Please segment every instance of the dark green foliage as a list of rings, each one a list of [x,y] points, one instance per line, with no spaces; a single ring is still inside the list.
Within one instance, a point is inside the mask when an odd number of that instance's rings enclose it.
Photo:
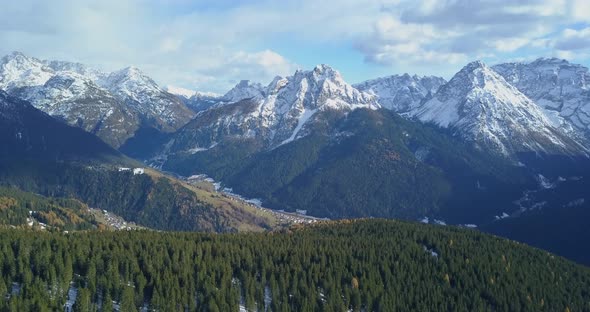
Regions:
[[[265,302],[275,311],[342,311],[347,309],[373,311],[566,311],[590,311],[590,270],[540,250],[473,231],[384,220],[359,220],[313,226],[280,233],[252,234],[214,234],[135,232],[94,232],[69,234],[8,230],[0,230],[0,307],[6,311],[53,310],[62,309],[70,279],[78,275],[79,305],[98,306],[100,300],[114,300],[128,311],[137,310],[147,302],[150,309],[162,311],[237,311],[241,300],[247,308],[264,310]],[[21,293],[4,296],[14,284],[22,286]],[[102,306],[109,310],[113,306],[107,303]],[[49,289],[57,293],[51,296]]]
[[[95,136],[81,129],[69,126],[36,109],[27,102],[9,96],[0,89],[0,147],[0,162],[5,163],[12,160],[32,159],[50,161],[76,160],[93,161],[99,160],[104,161],[126,161],[121,154]]]

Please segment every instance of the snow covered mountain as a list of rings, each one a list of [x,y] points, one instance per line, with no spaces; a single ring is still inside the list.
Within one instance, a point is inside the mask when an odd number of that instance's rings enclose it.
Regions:
[[[172,86],[173,85],[168,85],[163,89],[167,92],[175,95],[181,97],[181,99],[188,99],[193,96],[197,94],[197,91],[192,90],[180,87]]]
[[[369,80],[358,84],[353,85],[357,90],[368,92],[376,95],[380,105],[385,108],[390,109],[401,114],[406,113],[414,109],[430,98],[435,94],[439,87],[446,83],[444,78],[433,76],[421,76],[404,74],[402,75],[396,75]]]
[[[121,70],[113,72],[103,79],[99,80],[99,83],[131,108],[137,112],[153,126],[160,130],[168,132],[174,131],[188,122],[195,114],[177,97],[161,88],[149,77],[136,67],[128,67]]]
[[[541,58],[529,63],[506,63],[493,66],[494,70],[504,77],[504,79],[513,85],[540,106],[546,115],[561,122],[564,129],[571,133],[573,129],[590,141],[590,73],[588,68],[580,65],[572,64],[565,60],[554,58]]]
[[[100,137],[111,146],[121,146],[127,138],[132,137],[139,124],[138,115],[107,91],[88,78],[73,72],[57,72],[42,85],[12,89],[12,95],[33,103],[35,107],[70,124],[81,128]]]
[[[520,152],[535,152],[565,154],[577,154],[587,152],[582,145],[568,137],[566,133],[559,129],[560,124],[559,120],[548,118],[540,108],[531,100],[510,84],[500,75],[491,68],[478,60],[467,65],[446,84],[441,87],[433,98],[408,114],[424,122],[432,123],[451,130],[477,145],[505,155],[510,155]]]
[[[195,92],[187,98],[186,95],[181,95],[181,99],[183,99],[187,105],[196,112],[200,112],[208,109],[214,106],[225,105],[225,104],[234,103],[246,99],[258,99],[264,97],[265,91],[265,87],[258,83],[252,82],[248,80],[242,80],[231,89],[223,95],[219,95],[211,92]]]
[[[31,102],[37,108],[65,121],[70,125],[77,126],[97,135],[114,147],[119,147],[141,127],[153,127],[162,131],[174,131],[188,122],[195,115],[177,97],[163,90],[151,79],[136,68],[128,68],[109,74],[87,67],[83,64],[59,61],[43,61],[18,52],[14,52],[3,57],[0,61],[0,88],[10,94]]]
[[[219,105],[198,114],[196,118],[174,135],[174,140],[169,148],[173,151],[183,151],[196,152],[214,146],[222,140],[229,138],[252,139],[260,143],[266,148],[273,148],[305,136],[308,125],[324,112],[333,111],[344,113],[359,108],[379,109],[375,96],[360,91],[345,82],[337,71],[326,65],[319,65],[309,71],[298,71],[293,75],[285,78],[277,77],[266,87],[246,81],[242,81],[222,98],[232,102],[238,98],[238,102]]]
[[[230,103],[236,102],[245,99],[256,99],[261,98],[265,96],[266,89],[262,84],[254,82],[247,80],[242,80],[225,94],[221,98],[222,101]]]

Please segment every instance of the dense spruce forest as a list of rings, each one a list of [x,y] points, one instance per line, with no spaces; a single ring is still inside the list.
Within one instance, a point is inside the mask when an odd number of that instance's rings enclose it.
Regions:
[[[238,311],[241,305],[249,310],[296,311],[473,311],[590,311],[590,270],[546,252],[517,243],[466,229],[417,224],[390,220],[369,219],[365,220],[332,222],[269,233],[223,234],[178,233],[145,231],[103,232],[94,231],[70,233],[0,229],[0,304],[2,311],[46,311],[63,309],[69,293],[76,289],[76,300],[69,299],[74,311],[112,311],[115,307],[125,311],[136,311],[142,308],[160,311]]]

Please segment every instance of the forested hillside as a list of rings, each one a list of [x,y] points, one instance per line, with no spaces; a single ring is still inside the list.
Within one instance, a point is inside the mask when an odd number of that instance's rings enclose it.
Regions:
[[[66,231],[96,229],[99,224],[87,206],[78,200],[65,198],[47,198],[43,196],[21,191],[17,189],[13,188],[0,187],[0,225],[5,226],[12,226],[16,227],[25,226],[61,230]]]
[[[256,142],[233,139],[197,153],[178,153],[168,156],[164,169],[186,175],[205,173],[224,183],[238,193],[253,198],[261,198],[267,207],[289,211],[306,210],[313,216],[335,218],[360,217],[374,217],[415,219],[425,215],[436,216],[453,223],[477,223],[489,221],[503,210],[517,209],[512,202],[520,197],[522,188],[535,183],[523,167],[517,167],[514,163],[476,149],[442,129],[411,122],[390,111],[358,109],[345,115],[330,111],[326,112],[312,125],[308,135],[288,144],[270,150],[254,151]],[[176,145],[183,137],[177,137]]]
[[[193,189],[177,180],[148,169],[145,174],[135,174],[130,170],[120,171],[117,167],[102,165],[89,166],[84,164],[68,163],[13,162],[7,166],[0,164],[0,185],[14,186],[24,191],[42,194],[46,196],[60,198],[75,198],[93,208],[105,209],[126,219],[151,228],[163,230],[207,231],[224,232],[242,230],[261,230],[271,228],[274,224],[274,218],[242,203],[232,202],[212,192]]]
[[[0,230],[0,303],[4,311],[42,311],[63,309],[68,294],[75,311],[111,311],[116,305],[124,311],[136,311],[142,307],[163,311],[238,311],[240,305],[252,311],[269,308],[273,311],[474,311],[590,311],[590,270],[543,251],[510,241],[469,230],[373,219],[324,224],[275,233],[225,234],[163,233],[138,231],[124,232],[78,232],[69,234],[13,230]]]

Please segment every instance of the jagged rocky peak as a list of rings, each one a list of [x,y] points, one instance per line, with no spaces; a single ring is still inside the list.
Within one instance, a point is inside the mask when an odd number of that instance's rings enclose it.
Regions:
[[[324,116],[323,112],[328,111],[345,114],[355,109],[362,108],[375,109],[379,107],[374,95],[359,91],[344,81],[341,75],[337,71],[326,65],[319,65],[311,70],[297,70],[293,75],[285,77],[275,77],[266,87],[246,81],[240,82],[231,92],[244,90],[251,91],[255,96],[242,96],[242,101],[214,106],[200,114],[174,136],[174,142],[170,147],[170,152],[184,152],[198,150],[212,146],[228,137],[240,140],[255,140],[264,148],[272,149],[304,137],[310,133],[313,124]],[[239,94],[248,94],[246,91]]]
[[[358,89],[376,95],[380,104],[385,108],[389,109],[402,114],[406,113],[414,109],[430,98],[446,81],[443,77],[427,76],[410,75],[407,73],[400,75],[395,75],[364,81],[353,86]]]
[[[19,52],[14,52],[0,59],[0,88],[12,95],[29,101],[37,108],[66,121],[71,125],[77,126],[96,134],[114,147],[118,147],[134,134],[134,130],[144,127],[154,127],[162,131],[174,131],[188,122],[195,115],[180,99],[160,88],[156,82],[136,67],[130,67],[108,74],[79,63],[60,61],[42,61],[25,55]]]
[[[278,98],[283,98],[286,102],[299,103],[304,107],[327,109],[325,108],[340,109],[352,109],[363,106],[374,108],[380,107],[378,106],[375,96],[358,90],[351,85],[345,82],[340,73],[328,65],[320,64],[310,71],[305,71],[299,70],[292,76],[285,78],[287,80],[280,82],[283,86],[280,91]]]
[[[197,98],[207,97],[216,98],[220,97],[220,95],[212,92],[203,92],[176,86],[169,85],[164,88],[166,92],[179,96],[184,99],[189,99],[194,97]]]
[[[577,154],[586,152],[585,148],[579,143],[569,138],[566,133],[558,129],[558,123],[548,118],[536,104],[508,82],[491,68],[479,60],[468,64],[462,69],[446,84],[440,88],[434,97],[412,112],[412,115],[425,122],[431,122],[443,127],[451,128],[458,134],[478,145],[505,155],[512,155],[519,152],[533,152]]]
[[[259,83],[253,82],[249,80],[242,80],[237,84],[225,94],[220,98],[226,102],[237,102],[244,99],[257,98],[261,98],[265,96],[265,88]]]
[[[53,74],[53,70],[45,65],[39,60],[35,58],[27,56],[20,52],[13,52],[1,58],[0,65],[0,88],[10,92],[10,90],[23,87],[39,85],[43,85]]]
[[[500,76],[488,66],[484,62],[477,60],[469,63],[460,70],[451,80],[448,85],[457,87],[459,85],[464,86],[469,89],[474,87],[485,88],[487,84],[491,84],[498,83],[503,84],[503,82],[498,80],[505,80]]]
[[[94,81],[101,79],[103,79],[108,75],[103,72],[97,69],[92,68],[85,65],[81,63],[75,62],[61,61],[51,60],[49,61],[42,61],[45,65],[53,70],[58,73],[63,72],[74,72]]]
[[[42,62],[41,61],[35,58],[27,56],[21,52],[17,51],[14,51],[2,57],[2,64],[12,64],[18,67],[29,67],[34,64],[39,64]]]
[[[343,83],[345,83],[343,79],[339,72],[328,65],[324,64],[319,64],[314,67],[314,68],[312,72],[314,77],[319,81],[320,80],[330,80],[337,81]]]
[[[494,66],[495,70],[543,109],[546,114],[552,118],[560,118],[564,120],[561,126],[573,135],[580,135],[590,142],[590,73],[587,67],[556,58],[541,58],[529,63],[524,62],[499,64]]]
[[[146,88],[154,89],[159,91],[163,91],[157,84],[156,82],[144,73],[138,68],[133,66],[130,66],[114,72],[108,75],[108,76],[104,82],[105,86],[111,89],[117,89],[121,90],[130,91],[129,88],[136,89],[148,89]]]

